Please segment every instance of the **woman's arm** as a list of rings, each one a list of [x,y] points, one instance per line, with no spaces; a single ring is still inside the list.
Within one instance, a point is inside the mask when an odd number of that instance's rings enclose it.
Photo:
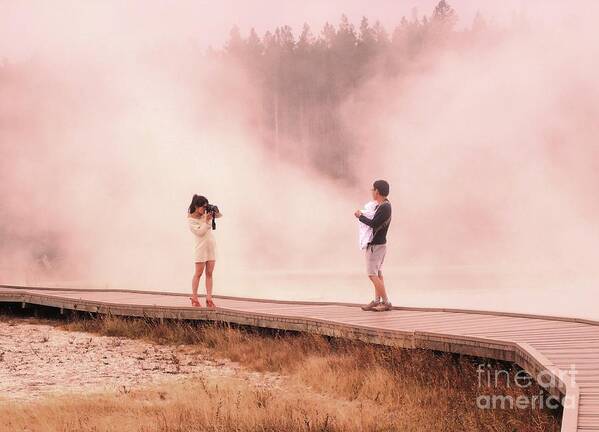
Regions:
[[[203,236],[212,228],[211,224],[207,223],[205,219],[197,220],[192,219],[194,218],[190,218],[189,223],[190,230],[197,235],[202,236]]]

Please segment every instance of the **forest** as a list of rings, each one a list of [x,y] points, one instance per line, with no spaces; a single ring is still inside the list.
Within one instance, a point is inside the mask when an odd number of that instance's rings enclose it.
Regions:
[[[280,26],[260,37],[253,28],[245,38],[236,26],[231,30],[227,43],[219,50],[210,49],[207,54],[211,58],[242,69],[246,73],[251,85],[259,89],[261,108],[251,114],[252,125],[260,135],[260,141],[274,155],[315,169],[331,177],[351,182],[352,170],[347,166],[357,147],[351,125],[344,120],[341,110],[344,103],[358,89],[370,80],[399,79],[432,67],[441,54],[449,50],[463,51],[494,43],[501,38],[502,30],[488,24],[479,12],[469,27],[458,29],[458,14],[448,2],[440,0],[430,15],[418,16],[416,9],[410,18],[403,17],[394,29],[388,30],[376,20],[373,24],[364,16],[358,26],[352,23],[343,14],[337,27],[328,23],[316,34],[307,22],[297,36],[288,25]]]

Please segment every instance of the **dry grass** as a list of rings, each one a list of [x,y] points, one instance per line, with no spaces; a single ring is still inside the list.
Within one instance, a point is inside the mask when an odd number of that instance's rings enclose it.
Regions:
[[[558,414],[547,410],[529,409],[480,409],[475,406],[478,394],[535,395],[541,391],[536,385],[526,389],[515,387],[479,388],[476,367],[480,360],[418,350],[408,351],[341,340],[329,340],[321,336],[283,333],[268,334],[216,325],[197,326],[182,322],[161,324],[157,321],[106,317],[55,323],[59,327],[108,335],[147,339],[156,343],[189,344],[216,357],[226,357],[256,371],[279,372],[287,377],[285,388],[258,389],[231,378],[218,381],[194,378],[167,386],[147,388],[126,393],[59,398],[23,405],[5,404],[0,407],[0,430],[61,431],[234,431],[362,431],[493,431],[502,432],[559,431]],[[494,368],[502,369],[505,365],[495,364]]]

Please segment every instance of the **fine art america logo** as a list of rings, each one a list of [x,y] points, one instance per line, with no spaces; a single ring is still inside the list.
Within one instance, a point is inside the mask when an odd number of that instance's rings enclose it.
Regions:
[[[574,365],[570,365],[570,370],[558,370],[557,375],[545,370],[540,372],[534,377],[523,370],[513,371],[493,369],[490,364],[481,363],[477,365],[478,388],[497,389],[527,389],[536,381],[542,388],[557,388],[560,382],[567,385],[576,385],[575,376],[577,372]],[[561,399],[541,391],[537,394],[520,394],[516,396],[508,394],[484,394],[477,397],[476,403],[478,408],[483,409],[541,409],[546,408],[557,409],[561,404],[565,409],[576,402],[571,396],[567,395]]]

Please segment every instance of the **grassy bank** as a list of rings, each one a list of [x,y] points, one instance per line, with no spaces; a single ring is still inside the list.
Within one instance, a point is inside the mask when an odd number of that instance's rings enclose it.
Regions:
[[[195,377],[176,382],[118,393],[60,397],[24,404],[4,403],[0,405],[0,430],[63,431],[230,431],[278,430],[319,431],[524,431],[559,431],[559,413],[546,409],[480,409],[475,405],[478,395],[530,396],[539,394],[540,390],[535,384],[525,389],[501,382],[491,387],[479,386],[477,367],[483,360],[419,350],[403,350],[317,336],[277,332],[262,332],[216,325],[198,325],[183,322],[163,323],[149,320],[100,317],[95,319],[51,320],[47,322],[65,329],[89,332],[104,335],[146,339],[158,344],[182,344],[194,346],[198,352],[239,362],[247,368],[259,372],[274,372],[285,376],[285,386],[273,388],[255,388],[232,378]],[[509,369],[509,364],[491,363],[491,371]]]

